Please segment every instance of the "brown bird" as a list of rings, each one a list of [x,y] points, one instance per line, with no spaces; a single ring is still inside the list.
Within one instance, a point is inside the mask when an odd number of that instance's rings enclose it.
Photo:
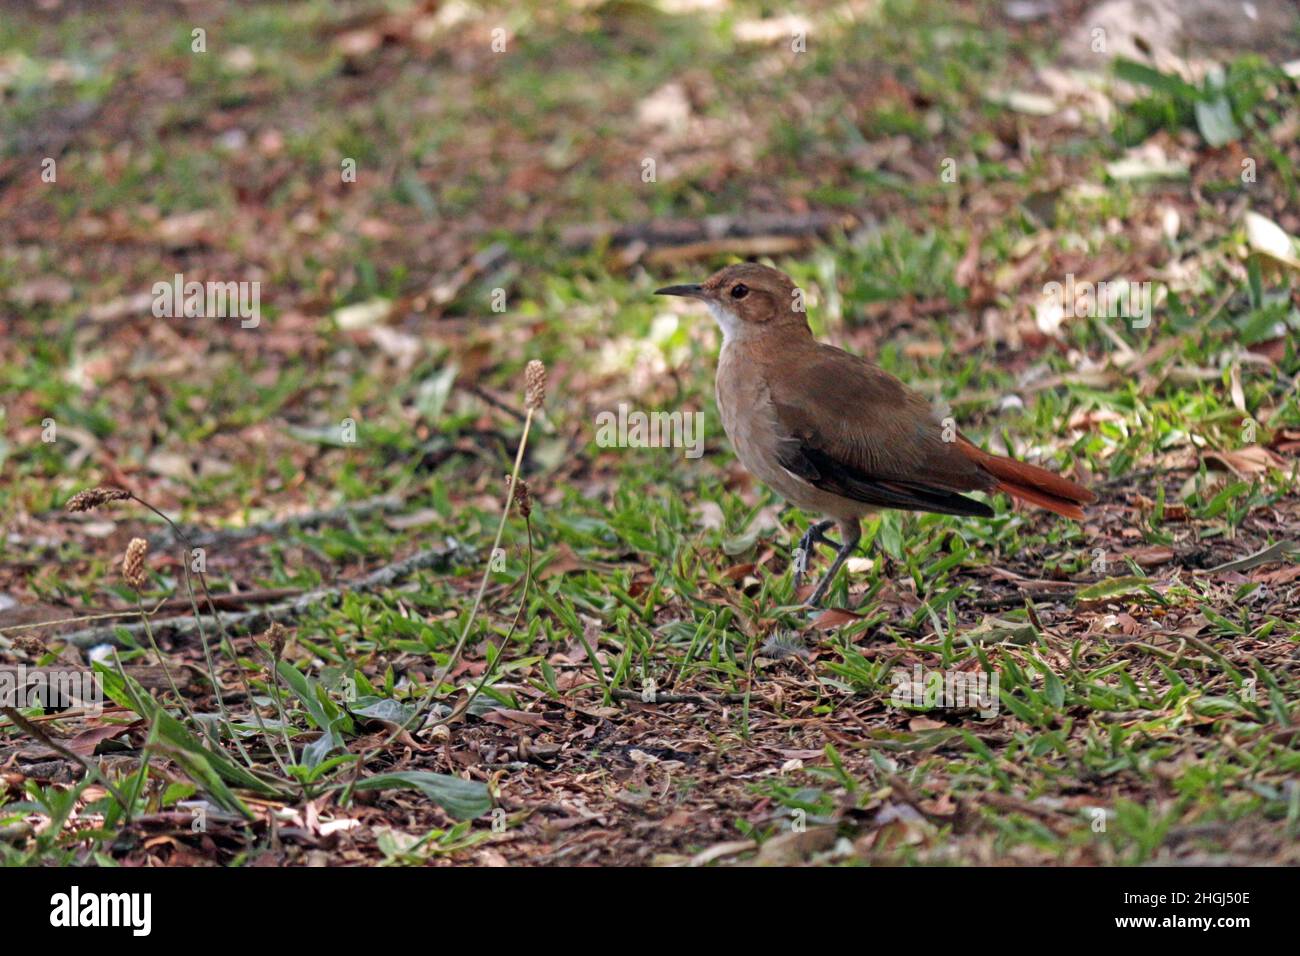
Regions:
[[[1039,467],[983,451],[938,418],[925,398],[865,359],[815,340],[807,321],[802,294],[788,276],[764,265],[745,263],[725,267],[703,283],[660,288],[655,294],[693,297],[706,303],[724,336],[716,379],[716,397],[723,425],[739,460],[748,470],[801,510],[828,516],[803,535],[795,566],[795,587],[801,586],[805,560],[817,543],[838,548],[834,562],[807,602],[816,607],[860,539],[860,519],[882,508],[985,517],[995,514],[988,505],[961,493],[1002,491],[1013,498],[1082,521],[1082,505],[1096,500],[1088,488]],[[824,534],[837,521],[842,538],[838,544]]]

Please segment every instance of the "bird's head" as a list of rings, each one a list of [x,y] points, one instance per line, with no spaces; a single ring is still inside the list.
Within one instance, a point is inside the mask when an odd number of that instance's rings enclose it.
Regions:
[[[807,330],[803,293],[788,276],[778,270],[755,263],[740,263],[723,268],[699,284],[669,286],[656,290],[656,294],[681,296],[699,299],[706,304],[728,341],[757,333],[761,329],[792,326]]]

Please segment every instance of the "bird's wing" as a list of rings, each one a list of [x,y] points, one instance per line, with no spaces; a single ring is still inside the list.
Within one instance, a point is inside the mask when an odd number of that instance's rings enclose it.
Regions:
[[[945,429],[923,397],[863,359],[830,346],[819,345],[810,354],[786,365],[786,373],[768,383],[778,431],[778,461],[791,473],[825,491],[875,506],[947,514],[993,516],[988,505],[963,496],[958,492],[991,490],[996,480],[959,450],[956,429],[949,430],[953,440],[945,441]]]

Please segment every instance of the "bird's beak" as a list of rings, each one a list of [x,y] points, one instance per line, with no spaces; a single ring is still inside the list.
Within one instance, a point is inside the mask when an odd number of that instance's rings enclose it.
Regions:
[[[700,298],[704,298],[705,294],[703,287],[698,284],[686,284],[684,285],[676,285],[662,288],[655,291],[655,295],[667,295]]]

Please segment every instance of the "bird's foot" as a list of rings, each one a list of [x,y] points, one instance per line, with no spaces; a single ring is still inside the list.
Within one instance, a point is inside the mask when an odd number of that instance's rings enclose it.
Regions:
[[[839,544],[825,535],[824,531],[833,524],[833,520],[825,520],[810,526],[800,540],[795,555],[795,562],[794,585],[796,592],[802,586],[803,578],[806,573],[808,562],[813,553],[814,547],[818,544],[824,544],[839,549]]]
[[[827,574],[822,580],[814,591],[805,602],[805,606],[811,611],[816,611],[821,609],[821,604],[823,600],[831,582],[831,575]]]
[[[834,579],[844,563],[856,548],[861,535],[854,528],[855,533],[844,541],[843,545],[838,548],[836,556],[830,567],[806,603],[808,607],[815,608],[820,605]],[[846,524],[843,529],[848,533],[850,529]]]

